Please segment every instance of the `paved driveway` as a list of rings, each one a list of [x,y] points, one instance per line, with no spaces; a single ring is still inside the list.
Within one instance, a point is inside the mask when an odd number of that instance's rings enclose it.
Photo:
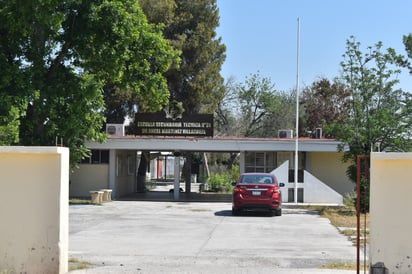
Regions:
[[[83,205],[70,206],[69,257],[93,263],[89,270],[74,271],[71,273],[335,273],[329,270],[319,270],[320,265],[341,262],[355,262],[356,251],[352,244],[333,227],[327,219],[319,217],[315,212],[298,209],[284,208],[282,217],[270,217],[264,214],[249,214],[237,217],[231,216],[231,203],[194,203],[115,201],[101,206]],[[350,273],[354,272],[337,271],[336,273]]]

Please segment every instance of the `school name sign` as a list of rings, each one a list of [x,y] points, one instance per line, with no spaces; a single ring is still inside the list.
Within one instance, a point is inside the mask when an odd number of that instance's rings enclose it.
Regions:
[[[174,136],[194,136],[213,137],[213,114],[196,114],[184,115],[181,117],[172,119],[167,117],[162,111],[158,113],[138,113],[135,117],[135,135]]]

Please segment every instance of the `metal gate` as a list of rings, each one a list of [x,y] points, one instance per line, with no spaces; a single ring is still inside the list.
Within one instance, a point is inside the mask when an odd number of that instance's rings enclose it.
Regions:
[[[367,259],[366,255],[367,251],[367,213],[369,212],[369,208],[370,170],[370,156],[366,155],[357,156],[357,233],[356,237],[357,251],[357,274],[361,273],[360,272],[360,260],[361,262],[360,253],[361,247],[363,247],[363,261],[364,273],[367,273]],[[364,218],[363,223],[363,229],[361,232],[361,213],[363,213]],[[361,236],[363,240],[361,245]]]

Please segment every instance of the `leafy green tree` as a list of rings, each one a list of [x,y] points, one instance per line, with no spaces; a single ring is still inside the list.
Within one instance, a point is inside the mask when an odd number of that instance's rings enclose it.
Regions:
[[[19,124],[20,126],[19,118],[21,110],[13,104],[13,98],[8,95],[3,95],[2,105],[0,103],[0,145],[8,145],[17,143],[19,139]]]
[[[84,141],[104,141],[105,135],[101,130],[105,120],[104,113],[105,106],[103,88],[126,91],[148,108],[158,109],[168,101],[169,95],[166,80],[163,75],[177,59],[177,54],[163,37],[161,29],[148,23],[138,3],[134,0],[114,1],[103,0],[87,1],[66,1],[62,2],[47,0],[21,2],[9,1],[3,2],[0,7],[0,63],[2,67],[2,73],[0,77],[1,109],[0,117],[10,116],[11,128],[19,127],[19,135],[14,134],[8,141],[2,137],[2,144],[43,145],[54,145],[57,138],[71,149],[71,162],[75,163],[89,154]],[[0,119],[0,129],[6,125],[6,119]]]
[[[348,113],[350,118],[343,123],[336,123],[335,128],[337,137],[347,143],[350,147],[346,158],[354,160],[357,155],[363,154],[368,155],[373,147],[379,144],[381,150],[402,151],[409,151],[408,137],[412,136],[411,117],[412,112],[411,103],[411,94],[395,87],[399,82],[396,76],[401,71],[394,64],[403,57],[398,55],[390,48],[383,52],[381,41],[373,47],[368,47],[369,53],[363,54],[360,49],[360,43],[353,38],[347,41],[347,49],[344,56],[345,60],[341,63],[343,79],[351,98]]]
[[[228,136],[253,137],[277,137],[278,129],[288,129],[293,128],[295,119],[295,94],[276,90],[270,78],[262,77],[259,73],[255,73],[246,78],[244,82],[238,83],[232,78],[227,81],[225,89],[226,93],[219,99],[219,103],[215,113],[216,123],[217,135]],[[228,169],[230,169],[236,161],[238,153],[230,153],[227,162]]]
[[[215,111],[218,100],[224,92],[224,80],[220,74],[221,66],[225,59],[225,47],[222,43],[221,38],[217,38],[216,29],[219,25],[219,15],[216,0],[200,0],[196,1],[176,0],[175,1],[169,0],[158,1],[142,0],[141,4],[150,22],[165,24],[164,35],[176,49],[181,50],[181,58],[182,62],[179,67],[170,69],[166,74],[171,95],[171,101],[182,102],[184,110],[189,113],[211,113]],[[163,13],[164,17],[158,15]]]
[[[295,126],[296,108],[295,110],[296,102],[296,92],[276,91],[269,99],[269,104],[267,108],[268,114],[263,120],[263,125],[259,131],[255,134],[259,137],[267,137],[272,138],[278,136],[278,130],[283,129],[293,129]]]
[[[367,47],[367,53],[363,54],[359,43],[352,37],[347,42],[344,60],[341,64],[342,68],[342,76],[346,89],[350,94],[348,114],[349,119],[334,124],[333,130],[338,140],[342,141],[349,146],[349,150],[344,152],[344,160],[352,163],[347,171],[349,176],[355,183],[356,179],[356,160],[358,155],[369,155],[372,149],[379,145],[380,150],[399,151],[407,151],[412,147],[409,139],[412,134],[412,121],[411,94],[396,88],[398,82],[396,75],[400,72],[396,62],[404,58],[390,48],[383,52],[381,41],[373,47]],[[361,188],[368,190],[369,180],[363,180],[367,185]]]
[[[252,74],[250,77],[246,78],[245,82],[238,85],[237,90],[239,105],[239,109],[242,114],[241,119],[241,124],[244,125],[242,135],[247,137],[252,136],[256,137],[257,132],[261,130],[263,126],[263,119],[269,114],[268,109],[274,99],[275,88],[274,85],[269,78],[261,77],[257,74]]]
[[[228,118],[237,117],[235,123],[231,122],[233,128],[231,132],[238,136],[249,137],[276,137],[278,129],[293,128],[293,124],[295,115],[294,104],[295,100],[293,94],[289,94],[285,92],[277,91],[270,78],[263,77],[257,73],[246,77],[245,81],[240,83],[234,84],[227,86],[228,90],[219,110],[222,121],[229,121]]]
[[[409,59],[412,59],[412,33],[409,34],[404,36],[403,38],[403,42],[405,46],[405,49],[407,53]],[[405,67],[409,68],[411,76],[412,74],[412,66],[410,61],[405,60],[402,62],[402,66]]]
[[[160,0],[156,1],[150,0],[139,0],[139,3],[143,10],[149,22],[159,25],[169,26],[174,22],[176,17],[175,12],[177,5],[175,0]]]

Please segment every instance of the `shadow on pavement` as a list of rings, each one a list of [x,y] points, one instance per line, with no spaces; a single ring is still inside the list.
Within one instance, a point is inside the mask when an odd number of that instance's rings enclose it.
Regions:
[[[242,211],[240,215],[238,216],[233,216],[231,210],[221,210],[223,211],[218,211],[214,214],[215,216],[234,217],[276,217],[270,213],[266,211],[258,211],[260,210],[252,211],[253,210],[247,211]],[[287,209],[283,208],[282,214],[285,215],[319,215],[319,212],[313,210],[297,209]]]
[[[143,193],[132,193],[122,197],[117,200],[126,201],[151,201],[174,202],[226,202],[230,203],[232,200],[232,194],[210,193],[209,192],[203,193],[199,193],[193,192],[189,193],[181,192],[179,194],[179,199],[177,200],[174,199],[174,193],[167,191],[150,191]]]

